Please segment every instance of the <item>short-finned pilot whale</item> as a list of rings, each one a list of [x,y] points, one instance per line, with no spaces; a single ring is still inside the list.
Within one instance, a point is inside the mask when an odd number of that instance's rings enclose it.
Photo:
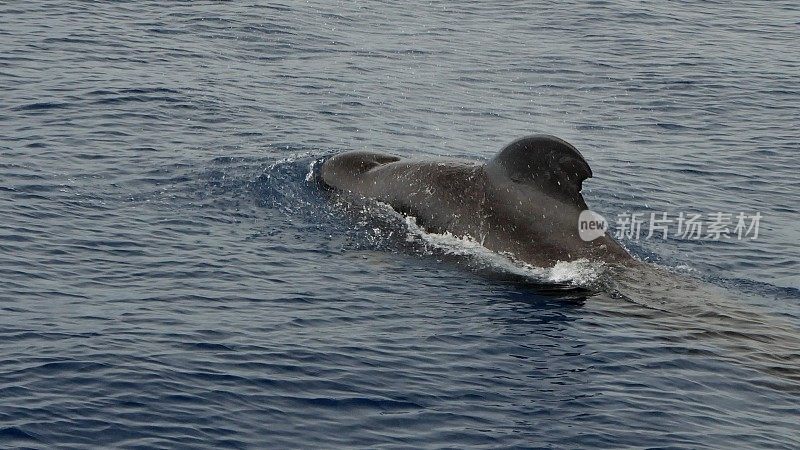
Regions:
[[[777,385],[796,390],[800,382],[800,363],[796,357],[800,342],[794,326],[772,310],[759,310],[755,303],[743,301],[744,293],[738,289],[733,293],[658,265],[643,263],[632,257],[606,233],[589,242],[581,239],[578,226],[580,213],[588,208],[581,194],[582,182],[592,176],[591,168],[576,148],[561,139],[550,136],[530,136],[512,142],[485,164],[466,161],[420,161],[384,154],[358,151],[339,154],[328,159],[320,167],[322,182],[336,189],[387,203],[397,210],[414,216],[430,231],[448,231],[456,235],[467,235],[479,241],[490,250],[510,253],[517,259],[546,268],[558,262],[584,258],[612,263],[599,288],[612,295],[597,294],[592,311],[606,310],[610,315],[634,313],[644,327],[654,327],[650,332],[673,339],[681,345],[708,348],[730,360],[760,371]]]
[[[581,212],[588,209],[581,192],[583,181],[593,175],[588,163],[576,148],[562,139],[548,135],[533,135],[513,141],[486,163],[454,160],[413,160],[376,152],[355,151],[338,154],[326,160],[321,167],[322,181],[331,188],[387,203],[399,212],[415,217],[426,230],[440,233],[446,231],[458,236],[469,236],[492,251],[509,254],[517,259],[537,266],[548,267],[558,262],[584,259],[623,263],[632,257],[606,233],[588,242],[580,238],[578,225]]]

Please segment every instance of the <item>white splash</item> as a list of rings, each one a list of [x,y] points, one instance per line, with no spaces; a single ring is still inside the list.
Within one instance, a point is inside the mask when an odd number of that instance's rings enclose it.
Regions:
[[[550,268],[538,267],[518,260],[511,255],[492,251],[470,236],[457,236],[447,232],[441,234],[428,232],[419,227],[414,217],[408,216],[403,216],[392,209],[388,204],[379,204],[385,212],[401,217],[405,222],[407,229],[406,240],[410,242],[421,242],[451,255],[468,257],[485,267],[514,275],[524,277],[539,282],[566,283],[578,286],[587,286],[596,281],[603,271],[605,265],[585,259],[568,262],[560,261]]]
[[[316,166],[320,164],[321,164],[322,160],[321,158],[319,159],[315,159],[310,162],[308,167],[308,171],[305,177],[305,181],[307,182],[311,182],[314,180],[315,170]]]

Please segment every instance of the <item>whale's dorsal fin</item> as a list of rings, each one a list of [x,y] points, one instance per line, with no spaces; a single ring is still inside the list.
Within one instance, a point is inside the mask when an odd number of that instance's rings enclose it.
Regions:
[[[580,197],[583,181],[593,175],[587,162],[576,148],[562,139],[548,135],[533,135],[516,140],[505,147],[491,160],[487,163],[487,171],[494,177],[501,177],[511,182],[534,186],[548,194],[561,198],[568,198],[583,201]]]

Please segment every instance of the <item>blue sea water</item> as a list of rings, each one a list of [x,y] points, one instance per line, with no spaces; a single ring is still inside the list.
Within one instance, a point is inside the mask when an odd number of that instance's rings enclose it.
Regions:
[[[800,269],[798,194],[800,190],[800,9],[796,2],[595,2],[101,2],[15,1],[0,3],[0,444],[7,448],[284,448],[288,447],[795,448],[800,446]],[[367,149],[419,157],[489,158],[507,142],[532,132],[559,135],[579,148],[594,169],[583,190],[589,205],[609,218],[631,211],[762,213],[758,239],[622,239],[636,256],[724,294],[712,302],[695,291],[656,284],[634,301],[606,291],[575,291],[595,282],[604,268],[571,263],[549,271],[517,267],[464,241],[423,232],[381,208],[342,204],[312,179],[320,158],[346,150]],[[651,308],[652,293],[669,300]]]

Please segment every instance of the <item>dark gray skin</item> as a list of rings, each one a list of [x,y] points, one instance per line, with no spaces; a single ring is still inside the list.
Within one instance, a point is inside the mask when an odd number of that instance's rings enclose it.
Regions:
[[[549,267],[560,261],[572,261],[583,258],[611,262],[633,261],[630,255],[607,234],[589,242],[583,241],[578,234],[578,216],[587,206],[581,194],[582,182],[592,175],[589,165],[575,147],[554,136],[536,135],[515,140],[487,163],[452,160],[418,161],[386,154],[358,151],[339,154],[325,161],[321,169],[322,181],[330,187],[353,194],[385,202],[398,211],[415,217],[426,230],[440,233],[446,231],[458,236],[470,236],[492,251],[512,254],[515,258],[538,266]]]

